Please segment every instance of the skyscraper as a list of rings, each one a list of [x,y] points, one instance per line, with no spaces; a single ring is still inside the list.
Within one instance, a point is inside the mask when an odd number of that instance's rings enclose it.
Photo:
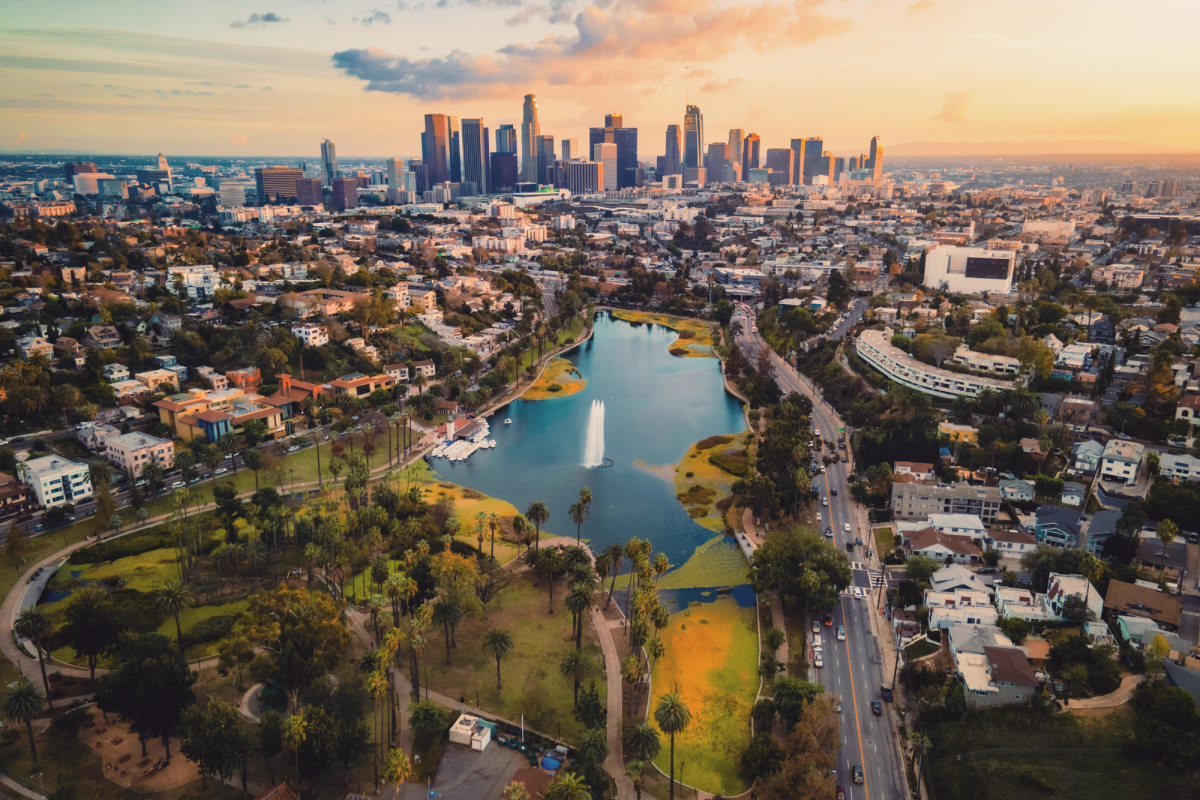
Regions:
[[[685,113],[684,128],[684,141],[683,166],[697,168],[702,166],[703,152],[703,121],[701,112],[698,106],[687,104]]]
[[[450,181],[450,142],[451,138],[450,123],[451,118],[443,114],[425,114],[425,130],[422,136],[422,163],[425,167],[428,186]]]
[[[680,174],[682,166],[681,159],[681,130],[679,125],[668,125],[666,132],[666,143],[665,158],[663,175]]]
[[[742,180],[750,180],[750,170],[759,168],[760,164],[760,137],[755,133],[750,133],[745,138],[743,142]]]
[[[341,176],[337,161],[335,144],[330,139],[324,139],[321,144],[321,159],[322,169],[321,176],[322,184],[326,187],[331,186],[332,180]]]
[[[881,137],[876,136],[871,139],[869,159],[869,168],[872,173],[872,180],[878,181],[882,179],[883,157],[883,147]]]
[[[737,165],[739,174],[742,174],[743,151],[744,145],[745,133],[744,129],[738,128],[734,128],[729,130],[729,135],[728,142],[730,146],[730,161]]]
[[[160,152],[158,155],[158,169],[163,172],[165,172],[165,181],[170,184],[172,175],[170,167],[164,154]]]
[[[490,190],[493,194],[505,191],[511,191],[517,184],[519,177],[517,158],[516,153],[498,152],[491,155],[491,174],[489,184]]]
[[[334,179],[332,183],[332,203],[335,209],[343,210],[358,207],[358,180],[353,177],[340,177]]]
[[[462,181],[474,184],[474,192],[481,195],[489,194],[490,148],[488,131],[483,119],[463,119],[461,124],[462,146]]]
[[[549,177],[550,169],[556,160],[554,147],[555,141],[553,135],[539,135],[536,139],[536,181],[539,185],[550,183]]]
[[[637,128],[621,127],[613,128],[614,142],[617,147],[617,185],[619,189],[635,187],[638,185],[638,153]]]
[[[509,124],[502,124],[496,131],[496,145],[495,152],[502,154],[514,154],[518,152],[516,131],[513,125]]]
[[[603,184],[601,188],[605,190],[616,190],[618,186],[617,176],[618,172],[618,149],[615,143],[600,142],[593,145],[593,160],[601,164]]]
[[[795,152],[789,148],[773,148],[766,151],[766,167],[771,170],[768,182],[772,185],[792,185],[795,172],[794,167]]]
[[[604,126],[607,128],[619,128],[623,127],[623,114],[606,114]]]
[[[521,170],[520,175],[522,182],[538,183],[537,138],[540,134],[540,124],[538,118],[538,107],[536,96],[531,93],[524,96],[523,115],[523,121],[521,127]]]
[[[573,159],[584,158],[587,156],[579,150],[578,138],[569,138],[561,140],[561,151],[560,156],[562,161],[569,161]]]
[[[449,181],[457,183],[462,181],[462,161],[461,132],[458,117],[449,115],[448,119],[449,177]]]
[[[603,189],[604,177],[604,165],[595,161],[587,160],[574,160],[562,163],[563,181],[563,188],[567,189],[574,195],[595,193]]]
[[[255,169],[257,197],[260,203],[265,203],[272,200],[296,198],[297,194],[297,181],[303,177],[303,171],[299,168],[278,166]]]
[[[296,182],[296,192],[297,204],[303,206],[314,206],[323,205],[323,196],[322,187],[320,179],[299,178]]]
[[[387,179],[387,183],[390,189],[402,188],[403,176],[404,171],[403,160],[399,158],[390,158],[385,161]]]
[[[820,173],[820,163],[823,153],[823,141],[821,137],[812,137],[804,141],[804,152],[802,168],[803,184],[811,184],[814,176]]]
[[[93,174],[98,173],[95,163],[89,162],[69,162],[64,164],[64,171],[67,182],[70,183],[75,175],[82,174]]]
[[[804,152],[807,139],[802,138],[790,140],[790,149],[794,152],[793,165],[792,184],[799,185],[805,183],[804,176]]]
[[[730,146],[726,143],[718,142],[708,144],[704,165],[709,183],[721,182],[725,165],[729,160]]]

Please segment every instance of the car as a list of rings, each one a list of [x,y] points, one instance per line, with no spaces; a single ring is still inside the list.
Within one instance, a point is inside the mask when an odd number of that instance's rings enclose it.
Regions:
[[[229,472],[228,468],[222,467],[216,469],[214,474],[219,475]]]
[[[819,429],[814,429],[814,436],[819,439],[821,435],[821,433]]]
[[[833,533],[832,529],[827,527],[825,531],[825,537],[828,538],[833,538]]]
[[[186,484],[182,481],[176,481],[172,483],[170,488],[174,489],[183,488]]]
[[[843,531],[847,533],[851,532],[851,527],[849,523],[843,523]]]
[[[832,614],[826,614],[824,618],[824,625],[830,628],[833,624],[833,619]]]
[[[812,623],[812,631],[815,635],[820,633],[820,623],[818,620],[814,619]]]
[[[997,568],[988,566],[986,566],[977,570],[977,574],[982,575],[988,575],[997,573]]]
[[[35,532],[39,532],[45,530],[45,525],[41,523],[39,523],[34,527]]]
[[[837,785],[835,793],[835,800],[846,800],[846,794],[844,789],[841,785]]]
[[[834,498],[838,496],[838,491],[836,487],[832,487],[834,488],[831,488],[831,494]]]
[[[892,702],[893,698],[893,690],[886,686],[881,686],[881,691],[884,702]]]
[[[143,479],[138,479],[136,482],[136,486],[140,487],[145,485],[145,480]]]
[[[822,512],[817,512],[816,517],[817,521],[820,523],[823,519]]]
[[[872,713],[877,716],[882,716],[882,706],[881,701],[875,700],[871,701],[871,705]]]
[[[855,785],[862,785],[864,782],[864,777],[862,768],[858,765],[854,765],[852,771],[852,778]]]
[[[838,641],[846,641],[846,635],[844,627],[839,625],[836,632],[836,637]]]
[[[853,596],[857,599],[864,599],[865,595],[863,588],[855,586],[857,587],[853,587]]]
[[[823,508],[828,506],[828,498],[827,498],[823,496],[821,499],[822,504]]]
[[[295,452],[299,450],[301,448],[297,445],[293,445],[288,448],[288,452]]]
[[[824,663],[821,652],[817,651],[814,655],[814,667],[819,668],[823,668]]]
[[[863,542],[861,536],[856,536],[855,541],[855,545],[858,546],[862,546]]]
[[[189,484],[195,484],[199,482],[204,476],[197,475],[188,481]]]
[[[849,460],[848,455],[843,455],[841,459],[842,463],[848,463]]]

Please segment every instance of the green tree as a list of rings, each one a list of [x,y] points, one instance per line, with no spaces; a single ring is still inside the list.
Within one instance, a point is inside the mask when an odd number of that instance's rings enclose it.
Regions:
[[[770,732],[763,731],[754,735],[743,751],[740,758],[740,770],[744,778],[751,782],[759,779],[766,778],[778,772],[782,767],[785,757],[783,749],[778,743]]]
[[[501,660],[511,652],[514,646],[510,633],[506,630],[492,629],[485,634],[482,646],[484,652],[495,659],[496,663],[497,683],[497,690],[501,691],[501,672],[500,668]]]
[[[630,728],[625,738],[625,748],[628,754],[632,757],[645,762],[652,762],[660,751],[661,745],[658,729],[647,723],[640,723]]]
[[[663,694],[654,712],[654,719],[660,730],[670,738],[670,799],[674,800],[675,750],[675,741],[676,735],[685,731],[691,722],[691,712],[676,692]]]
[[[579,650],[574,650],[566,653],[560,662],[559,667],[560,675],[573,681],[573,704],[577,709],[579,700],[579,691],[582,680],[592,671],[592,661]]]
[[[851,578],[849,562],[846,555],[813,531],[799,528],[775,530],[755,554],[754,564],[751,571],[751,582],[760,594],[777,589],[786,602],[795,603],[812,611],[832,609],[841,591],[849,586]]]
[[[45,666],[43,642],[54,626],[48,614],[36,606],[24,608],[19,612],[13,626],[14,632],[19,636],[32,642],[37,653],[46,699],[50,692]],[[47,707],[53,710],[53,704],[47,699]]]
[[[905,578],[918,583],[928,583],[930,579],[941,567],[939,563],[924,554],[915,554],[906,560],[905,569]]]
[[[62,633],[66,642],[78,656],[84,657],[89,667],[91,680],[95,680],[95,669],[99,657],[115,646],[121,627],[120,621],[107,593],[97,587],[84,587],[74,592],[63,613],[66,621]]]
[[[155,633],[145,633],[117,651],[117,666],[99,680],[95,697],[97,705],[106,712],[116,714],[139,738],[145,756],[148,737],[160,736],[169,755],[169,737],[179,724],[183,711],[195,700],[192,687],[198,675],[190,671],[179,653],[172,648],[167,638]]]
[[[824,686],[791,677],[779,677],[774,684],[774,705],[786,729],[789,733],[800,718],[805,707],[812,704],[825,690]]]
[[[223,782],[233,773],[235,766],[235,743],[241,730],[237,712],[227,703],[211,698],[206,707],[193,706],[183,714],[180,727],[180,752],[197,766],[206,787],[209,775]]]
[[[1030,631],[1030,626],[1027,620],[1017,617],[1005,617],[998,622],[998,626],[1005,635],[1012,641],[1014,645],[1020,645],[1028,635]]]
[[[11,722],[25,722],[30,745],[33,771],[38,770],[38,758],[31,720],[37,718],[47,707],[45,695],[27,679],[23,679],[10,689],[3,702],[3,711],[5,718]]]
[[[174,619],[177,631],[177,639],[180,655],[184,657],[185,649],[182,634],[180,619],[180,615],[185,609],[194,605],[195,599],[193,592],[189,587],[177,578],[171,578],[166,581],[162,587],[154,592],[153,599],[156,608],[161,612],[171,615]]]

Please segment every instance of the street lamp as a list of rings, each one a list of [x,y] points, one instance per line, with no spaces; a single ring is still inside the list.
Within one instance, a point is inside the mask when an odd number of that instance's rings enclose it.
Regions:
[[[42,780],[42,771],[35,774],[39,780],[39,787],[42,798],[45,800],[46,797]],[[34,777],[32,774],[30,778]]]

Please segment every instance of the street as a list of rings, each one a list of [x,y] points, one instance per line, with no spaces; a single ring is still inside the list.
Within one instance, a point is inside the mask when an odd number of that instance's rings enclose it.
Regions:
[[[821,526],[832,528],[834,544],[848,554],[852,570],[852,587],[842,594],[833,614],[832,626],[820,625],[825,666],[809,670],[816,680],[842,699],[842,746],[838,759],[838,780],[849,800],[895,800],[909,796],[897,738],[893,703],[882,703],[883,716],[875,717],[870,702],[882,699],[881,685],[891,685],[894,663],[890,657],[886,664],[869,615],[878,614],[872,593],[873,578],[882,576],[875,557],[876,570],[868,569],[865,552],[874,543],[864,514],[857,514],[847,486],[850,463],[830,463],[823,474],[815,477],[813,485],[830,504],[819,509],[822,514]],[[835,413],[783,359],[772,352],[771,357],[776,379],[784,395],[793,392],[813,399],[812,427],[820,432],[820,440],[836,442],[833,454],[842,453],[836,447],[837,437],[846,435]],[[754,329],[752,315],[746,307],[739,305],[733,321],[741,323],[742,332],[737,339],[749,357],[766,345]],[[844,337],[868,305],[866,298],[858,298],[830,334],[830,338]],[[851,780],[852,768],[861,764],[865,781],[860,787]],[[846,552],[846,545],[861,536],[865,545]],[[836,641],[837,626],[845,626],[845,641]],[[865,597],[858,599],[852,594],[854,586],[862,589]],[[822,455],[813,451],[814,462]]]

